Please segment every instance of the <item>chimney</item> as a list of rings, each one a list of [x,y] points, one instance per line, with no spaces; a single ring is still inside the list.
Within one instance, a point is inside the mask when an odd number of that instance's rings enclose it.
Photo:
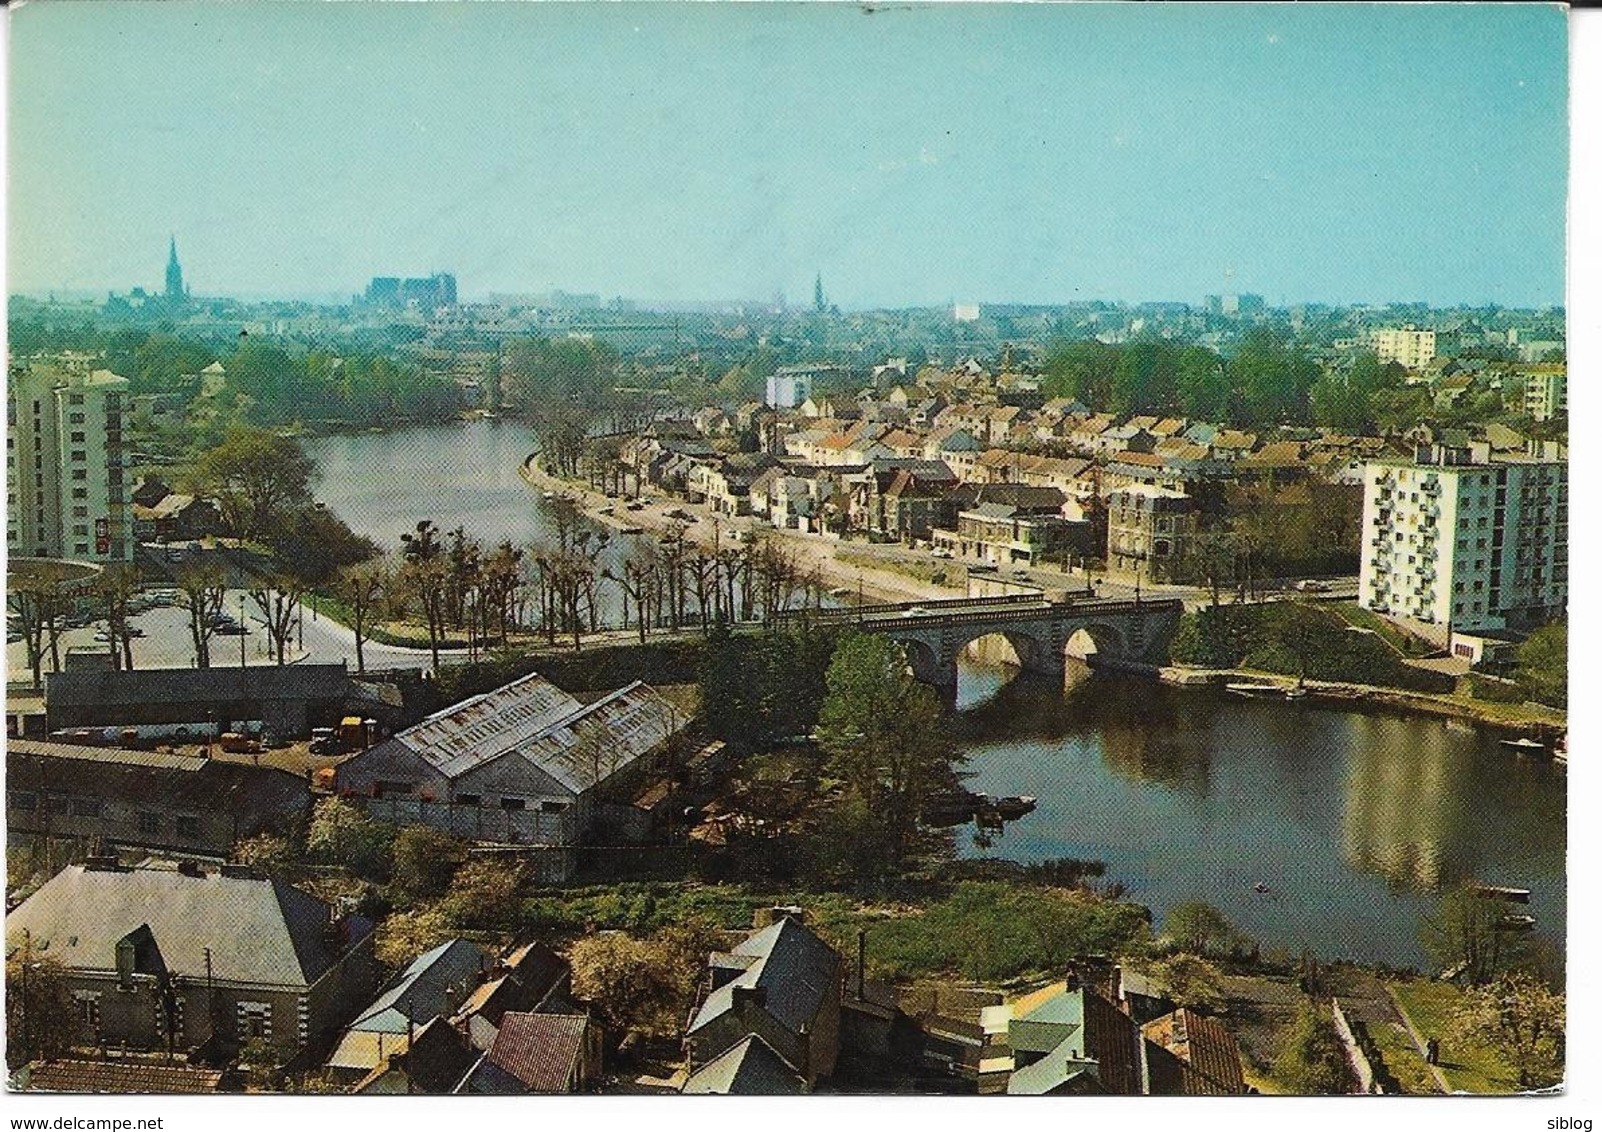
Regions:
[[[184,876],[196,878],[202,878],[206,875],[200,863],[192,860],[182,860],[178,862],[177,871]]]

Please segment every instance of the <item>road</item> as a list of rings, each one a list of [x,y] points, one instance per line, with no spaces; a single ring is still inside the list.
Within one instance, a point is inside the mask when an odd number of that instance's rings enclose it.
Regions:
[[[132,641],[135,669],[194,666],[195,656],[185,610],[172,606],[159,606],[135,615],[130,620],[145,633]],[[260,619],[260,612],[244,590],[228,590],[222,609],[248,628],[244,636],[214,635],[209,643],[213,666],[261,665],[277,663],[268,650],[268,637]],[[355,636],[351,630],[308,607],[303,611],[285,660],[308,663],[346,663],[353,671],[356,666]],[[363,651],[368,668],[425,667],[429,664],[429,651],[366,642]],[[64,661],[68,648],[85,648],[104,653],[108,646],[95,638],[95,630],[104,628],[103,620],[88,626],[64,631],[59,642]],[[29,671],[25,642],[17,641],[7,644],[8,681],[27,680]],[[441,663],[463,663],[468,659],[465,653],[442,652]]]

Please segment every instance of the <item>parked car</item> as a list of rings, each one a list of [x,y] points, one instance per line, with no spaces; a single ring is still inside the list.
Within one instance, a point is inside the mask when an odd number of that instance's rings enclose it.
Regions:
[[[1313,593],[1324,593],[1330,590],[1329,584],[1316,579],[1306,579],[1296,583],[1295,588],[1298,592]]]

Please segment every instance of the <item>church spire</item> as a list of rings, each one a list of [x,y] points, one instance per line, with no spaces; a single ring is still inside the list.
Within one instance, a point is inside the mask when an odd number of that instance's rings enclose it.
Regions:
[[[169,258],[166,269],[165,284],[165,293],[168,301],[174,303],[182,303],[186,298],[181,268],[176,249],[175,235],[171,235],[169,247]]]

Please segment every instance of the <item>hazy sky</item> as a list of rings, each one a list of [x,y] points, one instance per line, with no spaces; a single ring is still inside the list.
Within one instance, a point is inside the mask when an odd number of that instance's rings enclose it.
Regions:
[[[1553,6],[1439,4],[1406,6],[950,5],[935,7],[759,4],[221,3],[45,0],[11,13],[10,264],[12,290],[159,288],[171,232],[195,294],[352,294],[372,275],[454,271],[464,296],[558,288],[646,298],[810,297],[814,272],[844,306],[1098,298],[1198,300],[1205,293],[1256,291],[1275,301],[1562,302],[1567,129],[1565,13]]]

